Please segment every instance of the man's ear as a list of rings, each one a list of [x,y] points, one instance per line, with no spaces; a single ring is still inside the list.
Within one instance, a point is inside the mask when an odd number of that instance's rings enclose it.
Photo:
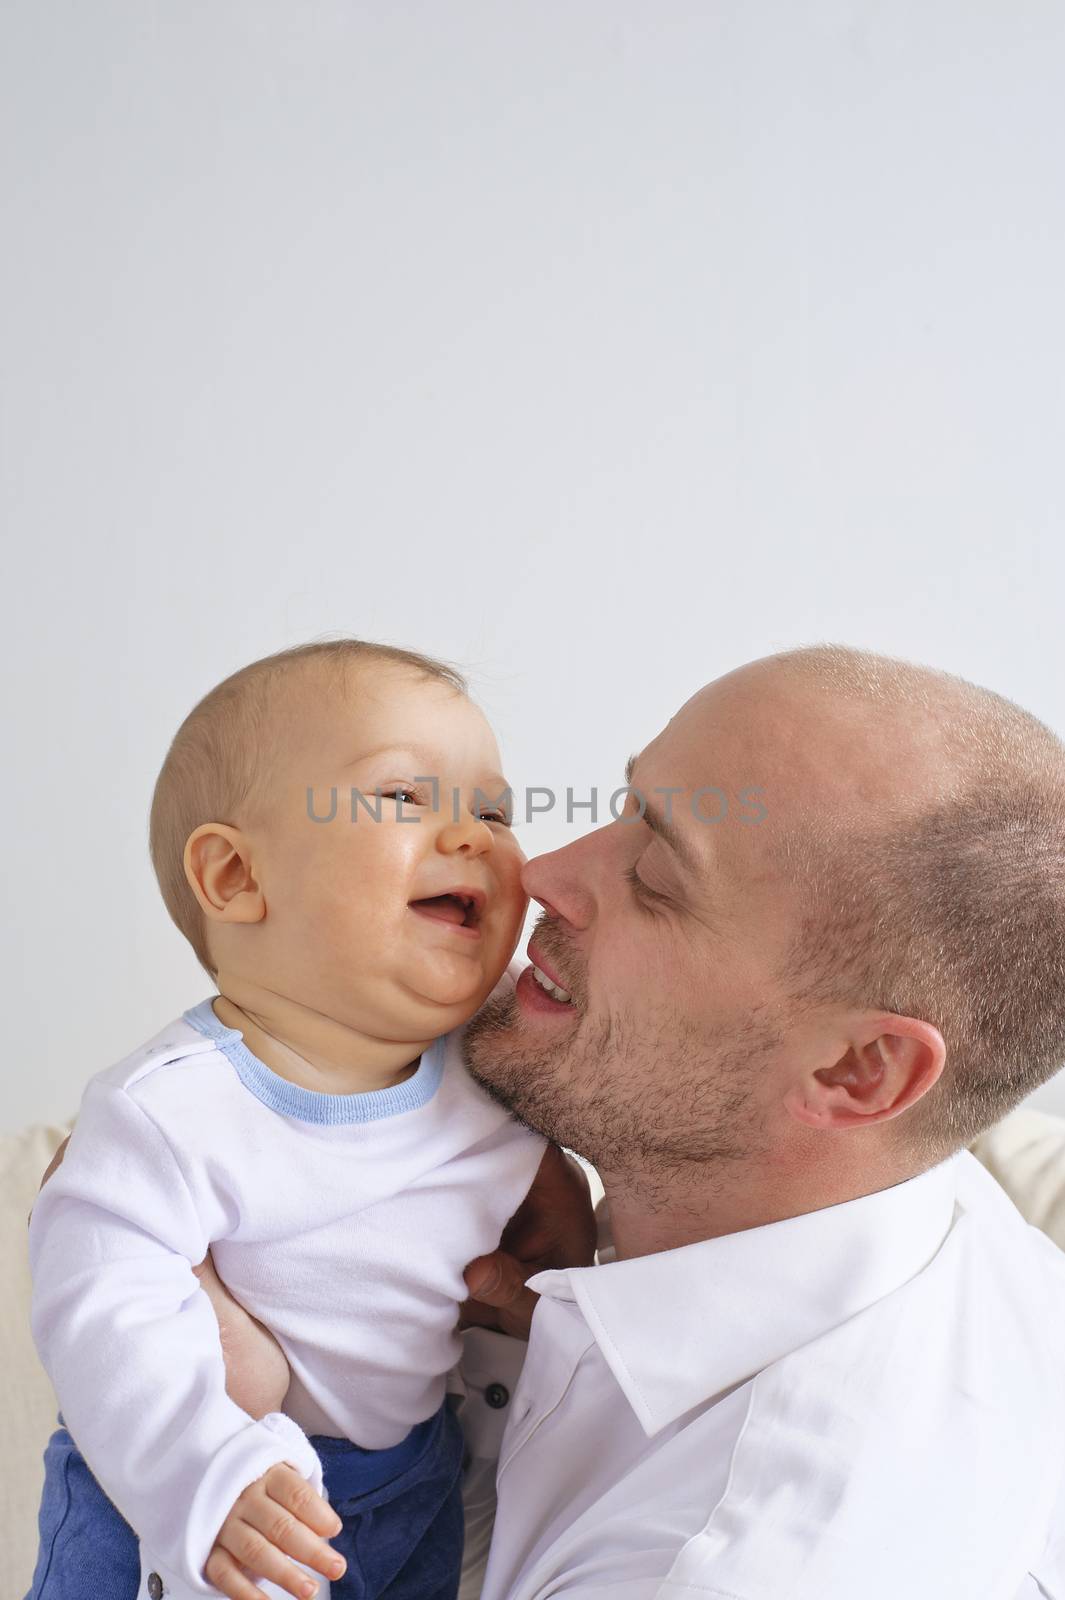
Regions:
[[[784,1105],[795,1119],[815,1128],[831,1130],[867,1126],[897,1116],[918,1101],[942,1075],[947,1050],[939,1030],[927,1022],[886,1012],[862,1015],[849,1030],[851,1036],[840,1042],[838,1057],[828,1065],[808,1070],[785,1096]]]
[[[260,922],[266,914],[265,896],[253,866],[250,840],[239,830],[223,823],[200,824],[189,836],[184,851],[183,862],[186,878],[206,917],[212,921],[229,924]]]

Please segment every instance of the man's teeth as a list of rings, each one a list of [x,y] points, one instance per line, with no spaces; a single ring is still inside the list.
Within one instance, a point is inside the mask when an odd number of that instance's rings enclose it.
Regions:
[[[535,981],[554,998],[564,1003],[571,1003],[571,995],[564,989],[552,981],[543,971],[533,964],[532,969]]]

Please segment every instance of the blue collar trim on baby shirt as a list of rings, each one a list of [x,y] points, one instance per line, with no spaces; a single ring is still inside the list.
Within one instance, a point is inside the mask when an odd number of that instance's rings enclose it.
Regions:
[[[273,1111],[308,1122],[333,1125],[374,1121],[422,1107],[434,1096],[442,1078],[446,1035],[437,1039],[422,1053],[416,1073],[403,1082],[384,1089],[344,1094],[330,1094],[307,1089],[278,1075],[248,1050],[240,1030],[225,1026],[213,1011],[212,996],[184,1012],[183,1019],[217,1044],[249,1091]]]

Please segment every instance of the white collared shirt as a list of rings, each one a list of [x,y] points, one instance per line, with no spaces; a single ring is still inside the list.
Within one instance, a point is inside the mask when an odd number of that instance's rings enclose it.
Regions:
[[[530,1282],[541,1294],[523,1369],[510,1394],[498,1470],[498,1509],[482,1600],[936,1600],[1065,1600],[1065,1256],[1027,1224],[975,1159],[966,1152],[906,1183],[831,1208],[651,1256],[539,1275]],[[478,1332],[467,1346],[466,1375],[498,1405],[517,1342]],[[468,1406],[474,1456],[479,1454],[475,1403]]]

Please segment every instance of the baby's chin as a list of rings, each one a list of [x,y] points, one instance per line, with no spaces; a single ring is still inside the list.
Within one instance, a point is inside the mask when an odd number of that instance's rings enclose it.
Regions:
[[[440,1013],[443,1024],[437,1031],[444,1032],[460,1026],[472,1017],[495,987],[506,969],[506,959],[476,962],[452,958],[436,960],[427,964],[412,984],[413,995]]]

